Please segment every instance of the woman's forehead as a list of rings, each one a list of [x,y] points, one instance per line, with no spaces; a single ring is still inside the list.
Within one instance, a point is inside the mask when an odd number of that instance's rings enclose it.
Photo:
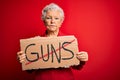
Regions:
[[[58,10],[48,10],[46,13],[47,17],[49,15],[60,16],[60,11]]]

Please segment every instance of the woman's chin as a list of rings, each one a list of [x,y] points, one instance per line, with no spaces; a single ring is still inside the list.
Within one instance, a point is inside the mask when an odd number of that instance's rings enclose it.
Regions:
[[[58,29],[52,28],[50,29],[49,30],[49,31],[54,32]]]
[[[54,29],[48,31],[54,32],[57,30],[52,30]]]

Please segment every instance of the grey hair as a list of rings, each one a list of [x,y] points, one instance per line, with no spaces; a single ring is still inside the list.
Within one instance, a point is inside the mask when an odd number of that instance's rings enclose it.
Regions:
[[[64,20],[64,13],[63,9],[58,6],[58,5],[54,3],[50,3],[50,4],[45,6],[42,11],[42,18],[41,16],[42,20],[45,20],[46,12],[49,10],[59,10],[60,12],[60,14],[63,20]]]

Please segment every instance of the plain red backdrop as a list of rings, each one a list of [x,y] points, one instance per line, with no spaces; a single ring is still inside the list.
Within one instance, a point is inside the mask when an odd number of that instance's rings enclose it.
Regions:
[[[52,2],[56,3],[63,8],[63,9],[65,13],[65,20],[61,28],[63,32],[68,34],[72,34],[76,36],[79,42],[79,47],[80,51],[84,50],[88,52],[89,56],[89,60],[83,68],[79,71],[73,70],[76,80],[120,80],[120,73],[119,75],[120,69],[120,57],[119,59],[120,53],[120,1],[118,0],[1,0],[0,23],[0,35],[1,35],[0,58],[1,63],[0,68],[0,80],[33,80],[34,75],[26,73],[26,72],[21,70],[21,64],[17,61],[16,56],[16,54],[20,49],[19,39],[32,37],[40,35],[45,29],[40,17],[42,8],[47,4],[51,3]]]

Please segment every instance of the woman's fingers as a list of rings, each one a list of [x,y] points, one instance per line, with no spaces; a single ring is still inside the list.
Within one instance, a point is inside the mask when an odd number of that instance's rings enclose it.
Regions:
[[[82,51],[76,54],[78,59],[81,61],[88,61],[88,53],[84,51]]]
[[[25,53],[22,52],[24,51],[21,51],[17,53],[17,57],[18,57],[20,63],[24,62],[26,57]]]

